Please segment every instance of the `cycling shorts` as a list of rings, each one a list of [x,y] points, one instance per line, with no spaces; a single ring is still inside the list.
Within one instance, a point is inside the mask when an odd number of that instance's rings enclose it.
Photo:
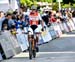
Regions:
[[[35,25],[32,25],[29,27],[31,27],[33,31],[39,26]]]

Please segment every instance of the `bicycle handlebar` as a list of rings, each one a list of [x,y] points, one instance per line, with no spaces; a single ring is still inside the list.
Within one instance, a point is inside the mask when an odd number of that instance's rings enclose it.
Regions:
[[[21,32],[24,34],[29,34],[29,32]],[[33,34],[41,34],[41,32],[36,32]]]

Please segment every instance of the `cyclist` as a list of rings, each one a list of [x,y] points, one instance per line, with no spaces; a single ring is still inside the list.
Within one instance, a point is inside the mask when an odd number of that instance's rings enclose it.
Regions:
[[[37,12],[37,7],[33,5],[32,4],[31,10],[29,14],[29,24],[31,28],[33,31],[34,32],[37,27],[38,29],[38,26],[41,22],[43,28],[44,26],[43,21],[38,11]],[[38,36],[36,36],[36,43],[38,43]],[[39,50],[37,46],[36,45],[36,50],[38,53]]]

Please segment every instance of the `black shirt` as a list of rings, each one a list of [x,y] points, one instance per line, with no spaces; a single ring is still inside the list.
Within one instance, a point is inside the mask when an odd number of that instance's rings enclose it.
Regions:
[[[8,23],[8,19],[6,17],[2,23],[2,30],[3,30],[5,23],[7,26],[7,30],[9,30]]]

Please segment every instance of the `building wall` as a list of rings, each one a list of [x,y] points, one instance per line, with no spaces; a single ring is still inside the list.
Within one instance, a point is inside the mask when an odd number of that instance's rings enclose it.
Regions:
[[[0,11],[4,11],[5,12],[9,9],[14,9],[12,10],[18,9],[18,7],[17,0],[0,0]]]

